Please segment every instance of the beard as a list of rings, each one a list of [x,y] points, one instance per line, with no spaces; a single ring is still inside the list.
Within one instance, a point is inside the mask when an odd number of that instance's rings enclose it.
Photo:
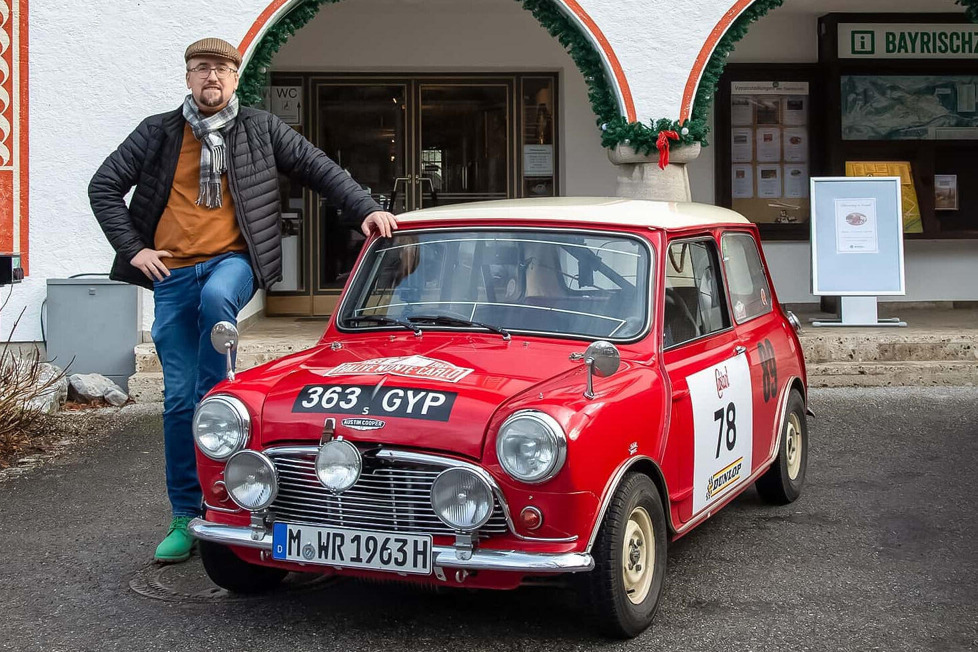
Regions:
[[[200,108],[216,108],[225,103],[221,89],[213,87],[203,89],[196,100]]]

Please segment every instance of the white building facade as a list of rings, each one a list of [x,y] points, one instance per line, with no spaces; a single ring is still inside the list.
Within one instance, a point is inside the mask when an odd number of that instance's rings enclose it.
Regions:
[[[781,302],[816,303],[810,289],[807,180],[811,176],[841,176],[877,163],[890,173],[904,173],[918,205],[905,207],[907,295],[894,300],[921,302],[978,301],[978,198],[973,180],[978,177],[978,114],[976,108],[978,25],[970,21],[978,2],[946,0],[784,0],[627,0],[342,0],[250,0],[72,4],[56,0],[7,0],[0,14],[3,25],[0,114],[0,251],[20,251],[28,271],[0,318],[4,338],[21,308],[26,310],[12,340],[39,341],[47,279],[108,271],[113,253],[88,207],[87,184],[98,165],[145,116],[177,108],[185,93],[183,51],[188,43],[209,35],[235,42],[244,55],[243,90],[254,91],[256,79],[268,91],[261,101],[338,161],[379,199],[401,209],[501,197],[615,195],[624,169],[608,157],[617,144],[637,150],[654,143],[665,126],[678,132],[670,152],[677,161],[704,139],[708,144],[687,166],[692,200],[731,206],[761,225],[767,257]],[[268,292],[260,292],[242,315],[328,315],[360,242],[335,208],[307,191],[286,185],[282,196],[286,279]],[[148,333],[153,318],[152,293],[140,290],[139,329]],[[653,149],[643,169],[654,186],[657,155]]]

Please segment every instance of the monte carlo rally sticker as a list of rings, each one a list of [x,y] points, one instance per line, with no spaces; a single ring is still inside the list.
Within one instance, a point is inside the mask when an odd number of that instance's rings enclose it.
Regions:
[[[409,356],[373,359],[359,362],[350,362],[341,364],[327,372],[326,376],[361,375],[386,375],[456,383],[474,370],[458,367],[450,363],[418,355]]]
[[[381,385],[314,384],[303,387],[293,405],[292,413],[315,413],[348,414],[371,418],[385,416],[441,421],[448,421],[458,392]],[[456,383],[474,370],[414,354],[414,356],[383,358],[341,364],[323,374],[329,377],[349,375],[363,376],[368,375],[393,376]],[[352,427],[365,430],[383,426],[383,421],[369,424],[356,422]]]
[[[735,486],[745,481],[751,475],[753,439],[753,395],[749,365],[746,354],[741,354],[687,377],[693,411],[694,435],[693,514],[697,513],[722,498]]]

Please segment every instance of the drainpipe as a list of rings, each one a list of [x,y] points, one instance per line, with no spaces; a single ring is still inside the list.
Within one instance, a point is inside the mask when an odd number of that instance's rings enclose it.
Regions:
[[[626,198],[681,202],[691,202],[690,185],[686,165],[698,157],[702,146],[697,143],[689,146],[673,146],[669,153],[669,162],[663,170],[659,168],[657,151],[647,155],[638,153],[630,146],[620,144],[608,152],[608,157],[617,167],[617,196]]]

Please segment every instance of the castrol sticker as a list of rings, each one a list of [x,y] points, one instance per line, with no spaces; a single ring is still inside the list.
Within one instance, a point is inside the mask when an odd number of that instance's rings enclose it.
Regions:
[[[741,354],[687,377],[692,406],[694,425],[694,471],[693,514],[697,513],[724,497],[735,487],[741,484],[750,476],[753,439],[753,395],[749,365],[746,354]]]
[[[327,372],[325,376],[366,375],[386,375],[456,383],[473,371],[473,369],[459,367],[447,362],[418,355],[373,359],[364,361],[343,363]]]

